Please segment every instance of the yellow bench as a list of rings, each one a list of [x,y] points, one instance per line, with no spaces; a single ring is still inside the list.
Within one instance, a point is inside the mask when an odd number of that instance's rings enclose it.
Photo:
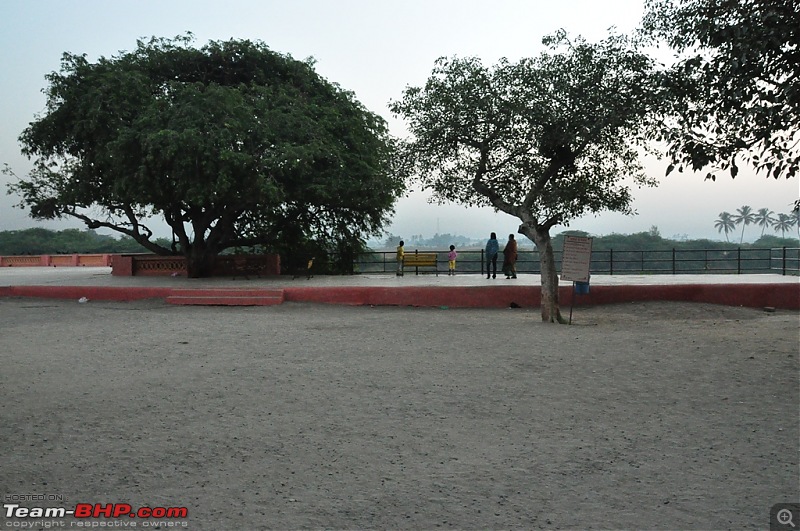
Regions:
[[[416,274],[419,274],[418,267],[433,267],[438,277],[438,262],[436,253],[415,253],[413,254],[405,254],[403,262],[403,269],[412,267],[416,269]]]

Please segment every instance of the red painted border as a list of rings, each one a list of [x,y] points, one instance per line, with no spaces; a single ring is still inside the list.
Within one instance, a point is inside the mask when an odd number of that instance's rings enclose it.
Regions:
[[[387,305],[432,307],[441,306],[472,308],[491,308],[508,307],[513,302],[522,307],[538,307],[540,303],[540,287],[518,287],[514,286],[488,287],[319,287],[285,288],[286,301],[363,305]],[[687,301],[750,307],[770,307],[800,310],[800,283],[794,284],[722,284],[591,286],[589,294],[575,296],[575,306],[582,306],[644,301]],[[559,294],[561,307],[567,307],[571,303],[572,286],[560,287]]]
[[[508,307],[511,302],[515,302],[521,306],[539,305],[539,288],[527,286],[477,287],[428,287],[315,287],[285,288],[285,300],[297,302],[319,302],[355,305],[381,305],[435,307],[442,306],[471,308]]]
[[[164,298],[170,295],[174,290],[170,288],[122,287],[74,286],[12,286],[0,290],[0,295],[16,297],[28,297],[62,299],[73,299],[77,300],[83,297],[93,300],[128,301],[155,298]]]
[[[540,288],[529,286],[443,287],[410,287],[288,287],[282,289],[285,301],[356,305],[404,306],[471,308],[507,308],[512,302],[522,307],[538,307],[540,303]],[[581,306],[650,301],[686,301],[750,307],[773,307],[783,309],[800,310],[800,283],[787,284],[718,284],[591,286],[589,294],[575,296],[575,306]],[[79,299],[124,301],[167,297],[171,295],[187,295],[187,289],[162,287],[33,286],[0,287],[0,297],[33,297],[63,299]],[[192,288],[191,293],[197,296],[208,295],[218,297],[225,292],[233,296],[267,294],[275,294],[276,288],[243,289],[239,288]],[[560,287],[560,303],[562,308],[569,307],[572,295],[571,286]]]
[[[589,295],[576,295],[576,305],[597,305],[626,302],[647,301],[678,301],[697,302],[749,307],[772,307],[786,309],[800,309],[800,283],[793,284],[703,284],[681,285],[639,285],[617,286],[591,286]],[[563,291],[560,295],[563,306],[571,301],[568,289],[566,295]]]

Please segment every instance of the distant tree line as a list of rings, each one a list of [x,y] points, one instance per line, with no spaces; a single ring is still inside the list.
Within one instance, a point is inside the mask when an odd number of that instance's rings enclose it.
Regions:
[[[777,213],[767,208],[761,208],[755,211],[748,205],[743,205],[733,214],[726,211],[720,213],[718,218],[715,222],[715,227],[720,233],[724,233],[727,241],[729,241],[728,234],[732,232],[741,224],[742,230],[739,243],[743,242],[745,228],[752,224],[761,228],[761,236],[763,237],[766,230],[771,227],[775,232],[780,232],[782,238],[796,226],[800,232],[800,209],[794,209],[790,214],[784,213]]]
[[[66,229],[61,231],[57,231],[41,228],[31,228],[22,230],[0,231],[0,255],[76,254],[113,253],[136,253],[149,252],[132,238],[125,236],[119,238],[109,235],[99,234],[93,230]],[[162,244],[169,246],[170,241],[164,238]]]
[[[593,250],[598,251],[610,250],[619,251],[661,251],[674,249],[679,250],[730,250],[738,248],[747,249],[763,249],[800,246],[800,239],[791,237],[779,236],[766,233],[751,243],[743,243],[705,239],[673,238],[662,237],[658,228],[654,226],[647,231],[628,234],[612,234],[600,236],[593,236],[586,231],[572,230],[564,231],[552,237],[553,248],[558,251],[562,249],[565,235],[573,235],[593,238]],[[453,244],[462,251],[483,249],[485,241],[458,235],[444,234],[427,238],[412,235],[404,239],[407,251],[414,248],[443,251]],[[393,252],[401,237],[390,234],[384,241],[372,249],[373,251],[388,250]],[[520,250],[530,251],[536,248],[523,239],[520,243]],[[501,234],[501,245],[505,241]]]
[[[789,224],[783,232],[776,221],[788,215],[783,214],[778,217],[772,226],[776,232],[781,232],[781,236],[764,233],[752,243],[683,238],[679,239],[662,237],[658,228],[654,226],[647,231],[629,234],[612,234],[601,236],[593,236],[585,231],[569,230],[562,232],[552,238],[553,249],[558,250],[562,248],[565,235],[592,236],[594,250],[663,250],[672,249],[683,250],[694,249],[727,250],[738,248],[758,248],[797,247],[800,243],[798,238],[786,237],[785,232],[790,230],[794,225]],[[437,234],[430,238],[425,238],[421,235],[413,235],[404,239],[406,249],[413,248],[443,250],[448,248],[451,243],[462,249],[468,248],[481,249],[486,241],[457,235],[447,234]],[[386,249],[393,250],[403,238],[390,234],[375,250]],[[530,248],[530,242],[522,240],[520,244],[521,249]],[[749,224],[755,224],[761,226],[760,222],[751,220]],[[729,232],[737,228],[734,222]],[[504,241],[504,235],[500,235],[500,242]]]
[[[764,249],[786,247],[798,247],[800,241],[796,238],[788,238],[765,234],[752,243],[736,243],[705,239],[683,239],[679,240],[662,237],[657,227],[653,226],[649,231],[630,234],[613,234],[593,237],[592,248],[595,251],[611,250],[618,251],[661,251],[673,249],[680,250],[696,250],[700,249],[713,250],[730,250],[738,248],[747,249]],[[553,247],[559,250],[563,248],[563,240],[566,235],[591,236],[590,234],[582,231],[564,231],[553,238]]]

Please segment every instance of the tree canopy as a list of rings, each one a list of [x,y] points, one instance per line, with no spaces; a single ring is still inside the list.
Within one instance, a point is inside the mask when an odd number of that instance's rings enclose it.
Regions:
[[[275,52],[262,43],[243,40],[211,42],[199,49],[191,46],[191,36],[137,42],[137,49],[91,63],[82,55],[64,53],[60,72],[48,74],[47,109],[20,135],[24,153],[35,160],[33,172],[10,186],[34,218],[77,217],[91,228],[107,227],[128,235],[153,252],[164,254],[183,253],[188,257],[190,276],[206,275],[213,257],[226,248],[255,245],[288,246],[299,240],[315,239],[324,243],[363,242],[363,236],[379,234],[405,184],[390,170],[393,144],[383,119],[364,108],[353,94],[318,76],[311,61],[302,62]],[[173,231],[178,244],[169,249],[152,240],[153,231],[144,220],[147,216],[161,216]]]
[[[571,42],[563,31],[544,40],[550,51],[513,63],[505,59],[488,69],[476,58],[441,58],[424,87],[409,87],[400,101],[393,102],[390,109],[407,120],[412,137],[405,146],[406,170],[432,191],[434,200],[458,202],[469,205],[490,205],[521,220],[519,231],[535,242],[542,258],[543,320],[559,321],[557,279],[548,230],[582,215],[607,209],[630,213],[631,194],[625,178],[638,185],[650,184],[638,160],[637,144],[652,113],[660,108],[653,60],[634,50],[626,38],[614,35],[595,45],[578,38]]]
[[[800,165],[800,13],[796,0],[647,0],[643,29],[645,33],[679,52],[679,60],[672,68],[669,84],[675,106],[660,139],[667,141],[674,166],[696,170],[710,167],[707,178],[715,179],[713,168],[728,170],[734,178],[738,172],[737,159],[750,164],[757,170],[775,178],[796,176]]]

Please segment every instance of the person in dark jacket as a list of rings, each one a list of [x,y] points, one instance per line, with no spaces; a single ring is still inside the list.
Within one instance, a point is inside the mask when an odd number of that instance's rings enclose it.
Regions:
[[[492,278],[496,278],[497,262],[499,251],[499,244],[497,240],[496,233],[492,232],[486,245],[485,252],[487,263],[486,267],[487,279]]]

